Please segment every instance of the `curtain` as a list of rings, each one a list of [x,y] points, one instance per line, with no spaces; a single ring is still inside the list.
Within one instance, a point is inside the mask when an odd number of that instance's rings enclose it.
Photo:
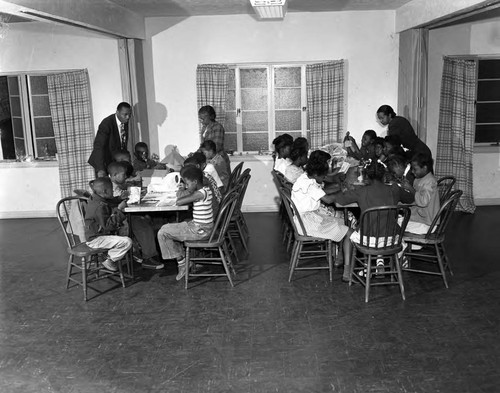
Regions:
[[[315,149],[325,145],[340,141],[342,135],[344,115],[344,60],[338,60],[324,63],[310,64],[306,66],[306,85],[308,109],[308,115],[310,131],[309,140],[311,148]]]
[[[428,56],[428,38],[429,34],[427,29],[412,29],[400,33],[399,48],[399,67],[398,90],[398,107],[397,112],[411,123],[417,135],[421,140],[425,141],[427,134],[426,126],[427,116],[427,78]]]
[[[229,67],[226,65],[220,65],[207,64],[203,65],[198,65],[196,74],[197,94],[197,99],[198,109],[203,106],[208,105],[212,106],[215,110],[217,117],[217,121],[224,126],[225,124],[226,110],[226,100],[229,83]]]
[[[87,70],[54,74],[50,74],[47,78],[50,108],[51,112],[58,156],[61,193],[62,197],[66,197],[72,195],[74,189],[87,189],[89,181],[94,178],[94,169],[86,163],[92,151],[94,135],[89,79]]]
[[[441,87],[438,134],[438,141],[435,174],[437,178],[448,175],[453,175],[457,178],[456,188],[462,190],[463,194],[456,209],[473,214],[475,210],[473,195],[473,155],[475,112],[476,78],[476,61],[445,57]]]

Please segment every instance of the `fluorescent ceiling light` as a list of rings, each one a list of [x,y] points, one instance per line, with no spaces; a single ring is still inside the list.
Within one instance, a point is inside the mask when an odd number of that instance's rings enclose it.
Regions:
[[[287,0],[250,0],[252,6],[260,19],[283,19],[286,13],[287,7]]]

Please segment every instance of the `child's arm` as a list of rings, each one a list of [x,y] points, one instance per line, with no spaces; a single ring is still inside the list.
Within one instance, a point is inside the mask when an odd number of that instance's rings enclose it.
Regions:
[[[185,196],[179,197],[178,198],[176,203],[179,207],[181,205],[185,205],[191,203],[201,200],[205,197],[203,193],[202,192],[198,190],[191,194]]]
[[[437,187],[435,184],[429,183],[421,183],[415,191],[415,201],[416,205],[420,207],[424,207],[428,206],[431,200],[433,194],[437,192]]]
[[[107,205],[102,205],[97,209],[96,216],[99,226],[99,232],[102,234],[114,234],[121,224],[125,220],[125,216],[123,212],[116,208],[111,209],[111,207]]]

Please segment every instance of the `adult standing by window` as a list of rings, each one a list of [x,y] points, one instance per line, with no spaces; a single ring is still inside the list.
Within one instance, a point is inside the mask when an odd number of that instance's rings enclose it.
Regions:
[[[118,105],[115,113],[107,117],[100,123],[94,142],[93,149],[88,162],[95,170],[97,177],[102,177],[107,175],[107,167],[112,161],[113,152],[120,150],[127,150],[128,136],[128,125],[132,111],[131,105],[126,102],[122,102]]]
[[[199,120],[202,124],[202,135],[201,137],[202,143],[208,140],[215,142],[217,153],[221,155],[226,163],[229,173],[231,173],[230,165],[230,161],[228,156],[224,149],[224,136],[225,132],[224,128],[220,123],[216,121],[216,113],[213,107],[209,105],[207,105],[200,108],[198,112],[198,116]]]
[[[388,105],[382,105],[377,111],[377,117],[380,123],[384,126],[388,125],[388,135],[392,136],[395,135],[400,138],[402,146],[408,150],[406,154],[408,159],[411,159],[415,154],[420,153],[425,154],[432,158],[432,153],[426,144],[418,138],[412,126],[408,120],[401,116],[397,116],[392,107]]]

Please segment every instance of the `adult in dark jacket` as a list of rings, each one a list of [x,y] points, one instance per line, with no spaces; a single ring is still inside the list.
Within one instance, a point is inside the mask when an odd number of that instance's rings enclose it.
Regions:
[[[127,150],[128,138],[128,125],[132,111],[130,104],[122,101],[117,107],[116,113],[106,117],[100,124],[94,142],[93,150],[89,158],[88,163],[95,169],[96,177],[102,177],[107,175],[107,167],[112,161],[113,152],[120,150]]]
[[[418,138],[411,124],[405,117],[397,116],[392,107],[388,105],[382,105],[377,111],[377,118],[382,125],[388,125],[388,135],[391,136],[396,135],[400,138],[402,146],[407,149],[406,156],[407,160],[411,160],[413,156],[419,153],[432,157],[432,153],[426,144]]]

